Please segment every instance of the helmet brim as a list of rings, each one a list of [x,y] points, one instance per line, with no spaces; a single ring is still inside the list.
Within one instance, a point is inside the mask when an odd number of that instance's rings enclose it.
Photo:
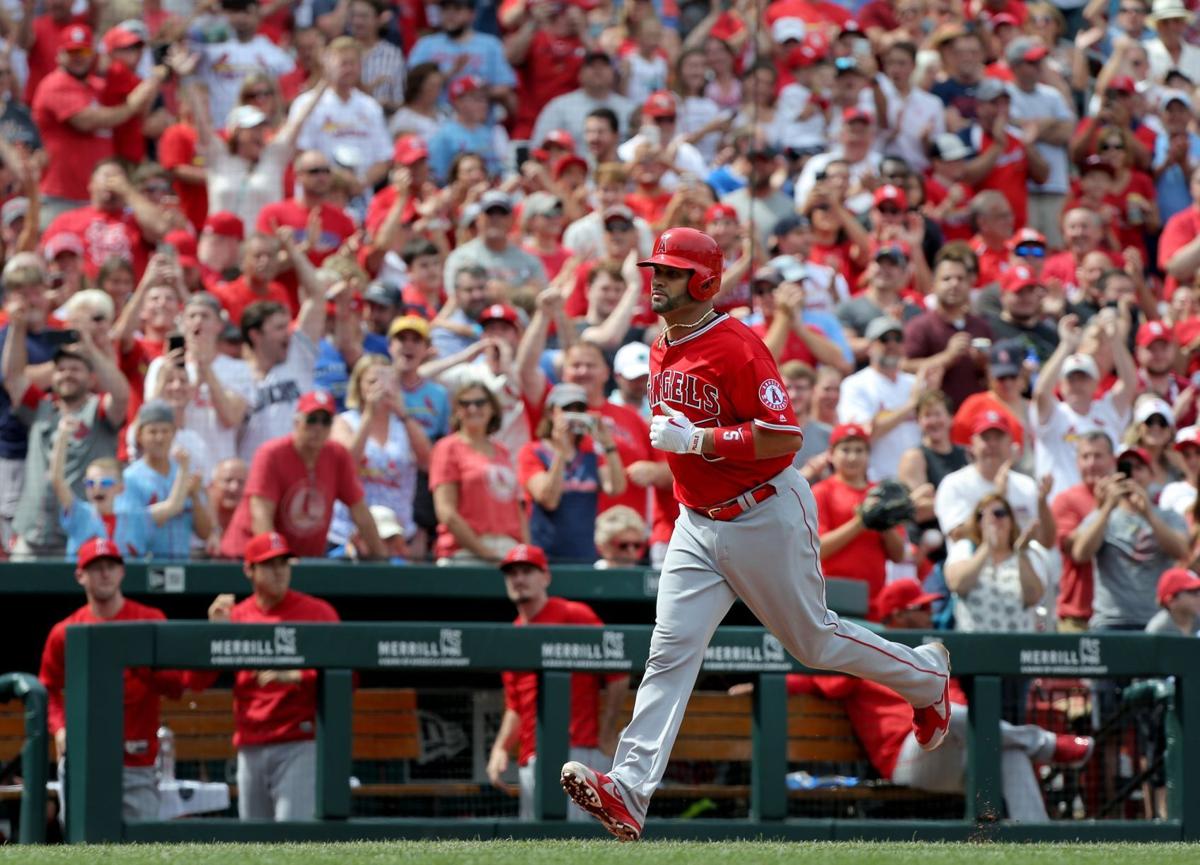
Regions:
[[[697,271],[697,263],[682,257],[665,254],[658,254],[637,263],[638,267],[649,267],[655,265],[662,265],[684,270]]]

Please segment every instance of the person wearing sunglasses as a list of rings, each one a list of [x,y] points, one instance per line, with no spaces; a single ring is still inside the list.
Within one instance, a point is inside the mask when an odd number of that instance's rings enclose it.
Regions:
[[[220,545],[221,558],[241,558],[253,536],[268,532],[277,531],[297,557],[324,557],[328,548],[327,538],[336,500],[343,502],[372,559],[387,559],[387,553],[368,508],[355,460],[344,446],[329,440],[337,404],[327,391],[310,391],[299,398],[293,414],[291,433],[268,441],[253,452],[245,491]]]
[[[639,567],[645,562],[649,536],[649,529],[644,519],[632,508],[622,505],[617,505],[601,513],[596,520],[594,538],[599,557],[594,566],[598,570]]]
[[[1152,501],[1158,504],[1162,493],[1167,486],[1184,478],[1179,456],[1174,447],[1176,425],[1175,414],[1168,402],[1153,394],[1143,394],[1136,402],[1131,423],[1126,431],[1123,439],[1128,445],[1144,451],[1149,457],[1149,476],[1146,482],[1147,491]]]
[[[1001,279],[1000,312],[986,313],[985,318],[993,333],[994,346],[1006,341],[1016,341],[1022,344],[1014,355],[1018,365],[1024,362],[1027,351],[1032,348],[1039,363],[1044,363],[1057,347],[1058,337],[1056,329],[1047,319],[1043,311],[1043,303],[1046,291],[1035,270],[1023,264],[1013,264]]]

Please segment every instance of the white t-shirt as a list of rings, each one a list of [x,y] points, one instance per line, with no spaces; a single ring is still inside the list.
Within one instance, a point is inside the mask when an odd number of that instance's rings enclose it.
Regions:
[[[298,150],[318,150],[334,162],[338,161],[338,150],[349,149],[356,154],[358,176],[362,178],[373,164],[391,161],[393,147],[392,140],[387,130],[383,110],[374,98],[358,90],[353,90],[346,101],[342,101],[334,90],[330,89],[325,91],[313,112],[302,127],[297,142]],[[290,116],[297,117],[316,96],[315,91],[307,91],[296,98],[292,105]]]
[[[888,123],[888,133],[880,133],[880,139],[884,141],[883,152],[888,155],[898,156],[904,159],[915,172],[924,171],[930,164],[925,148],[925,132],[929,130],[929,141],[945,131],[945,106],[939,98],[928,92],[914,86],[907,96],[902,96],[891,80],[881,73],[876,78],[886,99]],[[897,135],[889,141],[888,136],[895,130]]]
[[[200,78],[209,86],[211,115],[214,127],[222,128],[229,112],[236,103],[238,92],[244,79],[253,72],[263,72],[276,79],[293,70],[295,65],[291,56],[262,35],[257,35],[247,42],[233,40],[212,44],[200,44],[191,46],[201,54]]]
[[[824,146],[828,140],[828,126],[825,112],[818,109],[805,119],[799,118],[812,99],[812,92],[805,86],[794,82],[787,85],[780,91],[776,104],[777,113],[789,119],[787,130],[787,143],[794,148]]]
[[[915,376],[901,371],[893,381],[870,366],[848,377],[842,383],[837,419],[843,423],[857,423],[868,425],[881,411],[898,409],[908,402],[915,383]],[[905,451],[920,444],[920,430],[915,420],[905,420],[884,435],[872,440],[868,473],[870,479],[875,481],[896,476],[899,460]]]
[[[1157,503],[1160,508],[1174,512],[1186,519],[1188,514],[1194,506],[1197,495],[1197,488],[1185,480],[1168,483],[1162,490]]]
[[[318,347],[301,329],[291,333],[286,360],[270,369],[262,379],[252,382],[252,394],[246,420],[239,441],[239,454],[248,464],[259,449],[269,440],[288,434],[292,429],[296,405],[301,395],[314,388],[314,374]]]
[[[1035,439],[1035,462],[1037,475],[1053,474],[1054,482],[1050,495],[1051,500],[1064,490],[1081,482],[1076,460],[1076,442],[1081,434],[1100,429],[1109,435],[1115,449],[1119,447],[1120,437],[1128,422],[1128,414],[1122,416],[1115,406],[1112,393],[1108,393],[1101,398],[1093,401],[1086,416],[1077,414],[1064,402],[1056,402],[1050,415],[1043,424],[1038,415],[1037,400],[1030,400],[1030,423]]]
[[[986,495],[996,490],[995,484],[982,476],[975,465],[971,464],[946,476],[937,487],[934,504],[935,514],[943,534],[947,535],[970,520],[977,504]],[[1023,529],[1037,519],[1038,511],[1037,483],[1031,478],[1014,471],[1009,471],[1005,497],[1011,507],[1019,529]]]
[[[1025,92],[1015,85],[1008,88],[1011,102],[1010,117],[1016,121],[1050,118],[1057,120],[1074,120],[1075,116],[1059,91],[1047,84],[1037,83],[1033,92]],[[1068,154],[1066,146],[1040,142],[1035,145],[1048,164],[1050,172],[1046,182],[1039,184],[1029,181],[1028,186],[1030,190],[1056,194],[1065,194],[1069,188],[1070,175]]]
[[[208,384],[200,384],[193,402],[185,409],[183,429],[192,431],[208,444],[208,460],[214,466],[224,460],[238,456],[237,441],[238,428],[222,426],[213,403]],[[254,390],[251,370],[246,362],[223,355],[217,355],[212,364],[214,375],[224,388],[233,392],[252,405]],[[158,378],[165,361],[160,357],[151,362],[146,374],[144,386],[144,398],[149,400],[156,391]],[[199,382],[197,368],[189,362],[187,369],[190,380],[195,383]]]

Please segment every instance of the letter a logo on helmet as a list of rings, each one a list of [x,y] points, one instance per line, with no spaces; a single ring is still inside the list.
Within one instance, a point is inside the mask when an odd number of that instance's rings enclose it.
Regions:
[[[693,272],[687,284],[689,295],[698,302],[708,300],[716,295],[720,288],[724,256],[718,245],[709,235],[691,228],[671,228],[662,233],[655,247],[654,254],[648,259],[638,262],[638,266],[646,267],[658,264]]]

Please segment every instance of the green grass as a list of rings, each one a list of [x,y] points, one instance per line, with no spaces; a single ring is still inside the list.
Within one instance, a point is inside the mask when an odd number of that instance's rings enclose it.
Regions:
[[[238,845],[229,844],[86,847],[0,847],[0,862],[27,865],[90,865],[94,863],[120,863],[124,865],[364,865],[391,865],[408,862],[423,865],[620,865],[694,865],[699,862],[726,865],[815,865],[961,865],[1024,865],[1033,861],[1067,865],[1189,865],[1200,862],[1200,846],[1179,844],[1049,844],[1039,845],[821,842],[817,843],[693,842],[644,842],[624,845],[607,841],[495,841],[487,842],[429,842]]]

